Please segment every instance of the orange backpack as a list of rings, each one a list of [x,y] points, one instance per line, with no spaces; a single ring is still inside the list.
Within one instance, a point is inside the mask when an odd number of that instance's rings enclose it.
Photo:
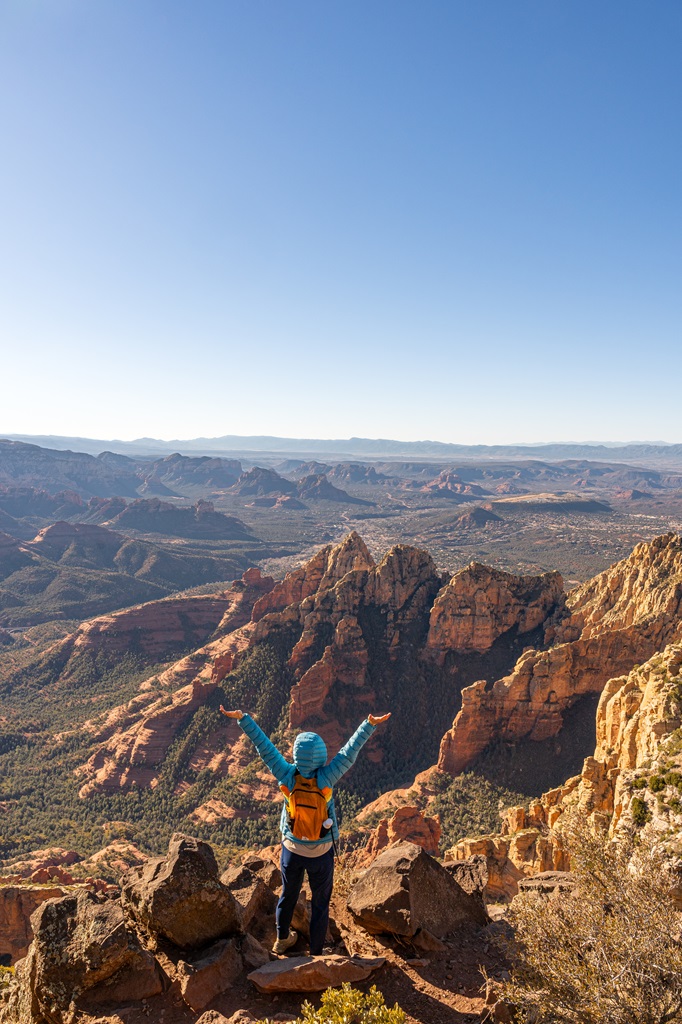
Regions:
[[[310,841],[317,841],[329,833],[329,828],[324,828],[324,823],[329,817],[328,806],[332,798],[332,789],[328,787],[320,789],[315,778],[307,779],[297,773],[292,791],[283,785],[279,786],[285,797],[289,821],[289,828],[295,838]]]

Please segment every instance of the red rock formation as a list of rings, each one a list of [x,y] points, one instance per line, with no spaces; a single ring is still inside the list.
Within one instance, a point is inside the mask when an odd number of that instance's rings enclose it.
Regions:
[[[49,899],[62,897],[65,891],[57,885],[0,885],[0,954],[9,954],[13,963],[25,956],[33,938],[30,917],[42,903]]]
[[[3,868],[5,872],[25,878],[29,878],[35,871],[44,868],[71,866],[79,862],[82,858],[76,851],[58,847],[35,850],[21,857],[6,861]]]
[[[75,633],[59,642],[59,649],[69,653],[74,660],[81,654],[88,652],[115,656],[135,649],[151,660],[164,660],[173,649],[202,645],[218,626],[226,612],[233,605],[229,591],[225,594],[180,598],[169,598],[140,605],[90,620],[82,624]]]
[[[273,577],[269,576],[262,576],[260,568],[254,567],[246,570],[240,580],[234,581],[230,589],[224,596],[229,602],[227,607],[216,631],[216,636],[223,636],[245,625],[250,621],[254,606],[259,599],[272,591],[275,584]]]
[[[568,871],[570,866],[567,855],[550,838],[535,828],[521,830],[510,836],[487,836],[463,840],[445,854],[445,862],[469,860],[473,856],[486,856],[488,879],[485,889],[485,897],[490,901],[505,901],[517,894],[520,880],[545,871]]]
[[[466,483],[454,471],[443,470],[438,477],[421,487],[421,491],[432,495],[454,499],[465,500],[485,495],[489,493],[476,484]]]
[[[322,657],[305,672],[292,690],[289,723],[292,728],[300,727],[309,718],[322,716],[326,699],[334,684],[360,688],[365,685],[368,656],[366,645],[356,618],[352,616],[346,616],[337,624],[333,643],[326,647]],[[373,694],[363,694],[365,700],[371,702]]]
[[[441,745],[438,766],[453,775],[461,772],[494,740],[517,742],[522,739],[541,740],[556,735],[563,724],[563,713],[583,694],[600,691],[608,679],[628,671],[633,665],[647,660],[666,643],[682,634],[682,539],[673,533],[637,546],[629,557],[573,592],[567,601],[570,614],[551,627],[545,636],[564,642],[546,651],[524,652],[511,674],[489,686],[482,680],[462,690],[462,707]]]
[[[287,574],[284,580],[277,584],[268,595],[257,601],[253,613],[253,621],[258,622],[269,613],[282,611],[289,605],[298,604],[308,597],[322,592],[332,587],[348,573],[358,569],[368,569],[374,567],[374,562],[364,542],[357,533],[353,532],[338,546],[329,545],[320,551],[302,567]]]
[[[563,596],[563,581],[558,571],[536,576],[518,576],[474,562],[455,574],[435,600],[431,613],[427,648],[442,659],[447,652],[486,651],[502,635],[514,627],[522,634],[532,631],[543,624],[549,615],[561,604]]]
[[[426,817],[416,806],[406,805],[397,809],[390,822],[383,818],[372,832],[364,849],[359,852],[355,862],[356,867],[361,868],[368,867],[382,850],[398,842],[405,841],[422,847],[425,851],[433,856],[438,856],[441,831],[440,822],[438,816]]]

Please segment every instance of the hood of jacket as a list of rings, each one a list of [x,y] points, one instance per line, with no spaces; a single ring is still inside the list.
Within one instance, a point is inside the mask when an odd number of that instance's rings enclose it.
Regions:
[[[298,772],[305,778],[311,778],[316,770],[324,766],[327,760],[327,748],[322,738],[314,732],[302,732],[296,738],[293,748],[293,754],[294,764]]]

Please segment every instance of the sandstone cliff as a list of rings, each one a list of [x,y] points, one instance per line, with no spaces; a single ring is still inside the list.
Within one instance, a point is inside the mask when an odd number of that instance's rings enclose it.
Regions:
[[[466,768],[493,740],[514,743],[524,740],[541,740],[559,733],[565,712],[581,695],[602,690],[607,680],[644,661],[670,641],[682,635],[682,539],[673,533],[637,546],[630,556],[568,595],[566,614],[562,609],[544,633],[547,641],[556,645],[547,650],[528,651],[522,655],[511,674],[491,684],[480,680],[462,691],[462,706],[449,732],[443,738],[437,765],[454,776]]]
[[[594,755],[586,758],[581,774],[524,807],[510,808],[503,817],[502,834],[462,841],[446,853],[446,857],[459,862],[479,853],[486,856],[488,865],[488,895],[498,899],[515,895],[520,879],[548,870],[565,870],[570,867],[561,837],[561,816],[567,811],[575,811],[617,836],[620,829],[639,828],[649,823],[664,837],[679,836],[682,821],[682,643],[672,643],[626,675],[608,680],[602,692],[597,711],[597,741]]]
[[[289,728],[313,727],[320,731],[333,753],[368,712],[384,706],[395,709],[392,724],[372,741],[363,760],[382,766],[365,784],[366,789],[395,774],[397,763],[423,768],[435,757],[438,739],[458,705],[460,689],[480,672],[501,664],[513,665],[524,636],[536,629],[564,603],[560,576],[518,577],[473,565],[448,580],[441,577],[428,553],[401,544],[391,549],[377,565],[360,537],[352,532],[339,545],[329,545],[276,585],[252,569],[223,596],[224,613],[209,643],[165,671],[154,686],[143,686],[139,695],[92,727],[98,748],[82,768],[84,797],[101,790],[155,785],[163,760],[176,734],[251,652],[266,647],[285,651],[278,687],[288,686],[277,699],[287,702]],[[198,751],[192,764],[210,765],[217,775],[241,771],[249,761],[248,746],[229,738],[223,723]],[[196,810],[205,820],[227,806],[220,798]],[[252,687],[238,699],[253,711],[262,696]],[[271,708],[276,722],[281,706]]]
[[[84,798],[96,792],[128,788],[133,784],[147,786],[156,779],[159,767],[178,730],[204,702],[231,668],[237,654],[248,646],[248,636],[242,636],[242,627],[248,626],[254,605],[273,585],[272,577],[262,577],[259,569],[250,569],[219,598],[193,598],[188,600],[207,612],[202,638],[205,642],[213,633],[217,637],[172,665],[157,678],[142,684],[139,694],[126,704],[115,708],[101,720],[94,720],[84,726],[99,746],[78,772],[84,778],[79,794]],[[75,645],[101,639],[106,619],[83,624],[76,636],[63,642]],[[185,602],[180,598],[157,603],[171,620],[187,625]],[[120,622],[110,641],[116,646],[121,640]],[[154,645],[152,630],[145,634],[147,645]],[[138,622],[135,618],[128,620],[124,611],[121,615],[124,622]],[[131,611],[144,614],[149,605]]]
[[[520,577],[476,563],[472,563],[454,575],[447,586],[443,588],[432,606],[427,647],[442,657],[449,651],[486,651],[503,634],[514,627],[521,635],[536,630],[561,605],[563,594],[563,582],[560,574],[555,572],[537,576]]]

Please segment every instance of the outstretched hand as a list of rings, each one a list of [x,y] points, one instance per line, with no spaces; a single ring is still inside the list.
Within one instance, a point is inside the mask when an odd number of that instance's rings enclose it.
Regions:
[[[390,712],[380,716],[368,715],[368,720],[371,725],[375,726],[382,723],[386,721],[392,716]]]
[[[221,705],[219,710],[227,717],[233,719],[239,720],[243,717],[244,713],[240,710],[236,710],[228,711]]]

